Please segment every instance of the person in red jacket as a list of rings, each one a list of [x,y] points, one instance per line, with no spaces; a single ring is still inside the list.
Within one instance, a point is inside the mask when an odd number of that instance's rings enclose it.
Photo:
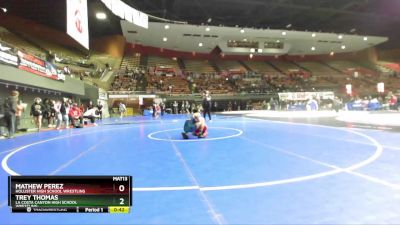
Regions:
[[[81,127],[81,126],[83,123],[83,119],[82,112],[76,103],[75,102],[69,112],[69,117],[71,122],[74,128],[75,127]]]
[[[398,109],[397,100],[398,102],[397,97],[397,96],[393,94],[392,94],[389,100],[389,106],[391,110],[396,110]]]

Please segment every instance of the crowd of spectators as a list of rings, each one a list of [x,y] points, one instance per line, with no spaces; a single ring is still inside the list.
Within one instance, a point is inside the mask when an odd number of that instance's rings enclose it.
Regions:
[[[147,77],[145,71],[137,70],[130,70],[126,69],[126,70],[121,72],[116,75],[114,80],[110,88],[114,91],[145,91],[148,82],[147,81]]]
[[[181,74],[156,74],[143,70],[136,69],[130,70],[126,69],[116,74],[111,91],[145,91],[148,93],[192,94],[201,93],[208,90],[214,94],[245,94],[272,93],[290,91],[307,91],[330,90],[325,87],[321,88],[315,83],[319,83],[308,74],[306,76],[303,74],[291,73],[287,75],[270,75],[258,74],[254,72],[248,73],[229,75],[221,73],[197,73],[189,72]]]
[[[89,123],[90,122],[95,125],[96,119],[102,119],[103,106],[100,101],[96,106],[91,101],[86,106],[83,104],[78,105],[78,103],[68,98],[56,99],[42,99],[38,97],[34,98],[33,102],[28,108],[28,103],[23,103],[19,98],[19,92],[13,89],[8,97],[1,101],[0,108],[0,138],[8,137],[9,138],[13,138],[15,133],[19,130],[22,113],[26,110],[29,110],[29,114],[38,131],[43,130],[43,126],[47,127],[47,129],[68,129],[72,127],[83,127],[85,123]]]

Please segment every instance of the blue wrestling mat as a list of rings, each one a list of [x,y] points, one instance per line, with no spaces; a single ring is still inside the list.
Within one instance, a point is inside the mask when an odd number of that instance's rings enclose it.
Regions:
[[[168,115],[161,119],[142,117],[106,120],[97,127],[35,133],[0,142],[1,156],[0,183],[0,224],[191,224],[400,224],[400,134],[396,132],[345,128],[237,117],[214,117],[212,122],[208,122],[209,133],[207,138],[182,140],[181,134],[186,116]],[[129,214],[13,214],[7,204],[7,175],[131,175],[133,179],[133,205]]]

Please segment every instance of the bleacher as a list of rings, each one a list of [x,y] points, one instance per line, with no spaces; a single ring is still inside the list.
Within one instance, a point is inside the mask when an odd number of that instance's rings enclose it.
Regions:
[[[306,62],[297,62],[298,64],[299,65],[311,72],[314,76],[339,76],[343,75],[343,74],[319,62],[315,61],[308,61]]]
[[[101,67],[107,64],[112,67],[113,70],[119,68],[121,64],[122,58],[118,57],[114,57],[107,54],[103,54],[96,53],[92,54],[89,60],[89,62],[93,63],[98,66],[102,66]]]
[[[391,72],[400,72],[400,63],[383,61],[381,61],[377,63],[379,64],[377,65],[380,65],[387,70]]]
[[[225,78],[218,76],[215,78],[198,78],[193,80],[193,82],[196,86],[197,92],[201,93],[207,90],[211,92],[211,94],[232,94],[236,92],[230,83],[227,82]]]
[[[339,70],[348,75],[353,75],[356,71],[362,76],[368,76],[368,77],[377,75],[376,71],[369,69],[358,64],[352,61],[348,60],[335,60],[333,61],[328,61],[324,62],[326,63],[330,66],[338,70]]]
[[[133,70],[139,67],[140,67],[140,53],[136,53],[132,55],[133,54],[126,53],[125,54],[122,60],[120,67],[120,69],[124,70],[128,69],[129,70]]]
[[[218,60],[219,61],[215,61],[216,65],[218,66],[220,70],[231,71],[240,71],[244,73],[247,72],[246,68],[241,65],[238,61]]]
[[[156,93],[154,92],[160,93],[181,94],[189,94],[190,92],[187,80],[181,77],[175,76],[163,76],[147,75],[148,85],[146,89],[147,94],[148,93]]]
[[[211,66],[207,60],[193,60],[187,59],[189,60],[184,60],[185,67],[185,71],[187,72],[206,73],[214,73],[216,72],[212,66]]]
[[[331,66],[337,69],[342,71],[353,68],[357,68],[361,66],[356,63],[351,61],[341,60],[332,60],[324,62]]]
[[[17,48],[27,52],[35,55],[41,58],[45,58],[46,54],[45,52],[36,46],[30,43],[19,36],[11,32],[7,29],[3,27],[0,27],[0,40]]]
[[[171,58],[155,56],[148,56],[148,60],[147,65],[149,67],[165,67],[172,68],[176,70],[178,70],[180,69],[178,64],[176,60],[174,60]]]
[[[244,61],[245,64],[253,70],[253,72],[264,74],[273,75],[278,75],[281,73],[278,71],[270,65],[263,61]]]
[[[270,65],[271,64],[280,70],[284,73],[287,74],[291,71],[299,70],[302,68],[300,68],[296,65],[290,62],[284,61],[269,61]]]

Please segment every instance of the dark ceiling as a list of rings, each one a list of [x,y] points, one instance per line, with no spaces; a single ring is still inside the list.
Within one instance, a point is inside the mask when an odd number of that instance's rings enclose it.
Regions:
[[[122,0],[127,4],[139,10],[157,17],[173,20],[184,21],[195,24],[207,24],[209,20],[211,25],[217,25],[263,28],[302,30],[384,36],[389,37],[389,42],[380,46],[382,48],[389,48],[400,47],[400,0]],[[9,14],[19,16],[45,24],[62,31],[66,31],[65,12],[66,0],[0,0],[0,7],[6,7]],[[101,0],[88,0],[90,32],[92,37],[114,34],[121,34],[119,19],[106,9]],[[105,11],[108,15],[108,20],[100,21],[95,18],[96,11]]]

